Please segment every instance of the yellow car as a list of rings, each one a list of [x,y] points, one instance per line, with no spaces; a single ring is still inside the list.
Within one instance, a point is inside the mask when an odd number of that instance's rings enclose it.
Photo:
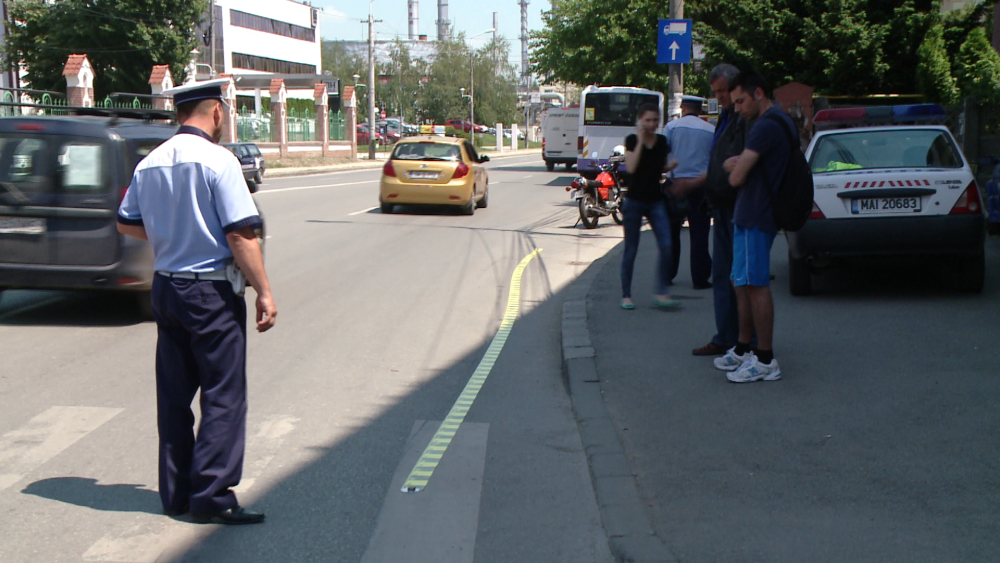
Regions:
[[[473,215],[475,207],[486,208],[488,203],[488,174],[482,164],[489,161],[489,156],[479,156],[469,141],[461,138],[433,136],[418,136],[404,138],[397,142],[389,159],[384,166],[380,184],[379,202],[382,214],[391,214],[395,204],[446,205],[460,206],[464,215]]]

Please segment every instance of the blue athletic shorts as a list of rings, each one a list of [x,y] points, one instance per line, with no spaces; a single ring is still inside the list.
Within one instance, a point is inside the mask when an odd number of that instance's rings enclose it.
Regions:
[[[744,286],[765,287],[770,285],[770,252],[776,233],[762,231],[756,228],[748,229],[735,225],[734,230],[734,248],[732,269],[730,278],[735,286]]]

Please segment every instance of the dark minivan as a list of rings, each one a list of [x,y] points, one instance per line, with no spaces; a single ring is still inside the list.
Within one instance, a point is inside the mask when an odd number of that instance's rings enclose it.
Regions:
[[[148,243],[119,234],[117,230],[117,210],[137,163],[154,148],[174,134],[178,126],[133,119],[90,116],[0,118],[0,294],[5,289],[89,289],[134,291],[141,313],[150,316],[150,292],[153,274],[152,249]]]

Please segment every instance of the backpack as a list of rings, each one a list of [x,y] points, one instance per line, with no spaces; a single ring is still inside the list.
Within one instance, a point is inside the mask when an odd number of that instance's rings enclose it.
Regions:
[[[788,232],[794,232],[800,230],[805,224],[812,210],[814,203],[814,187],[812,173],[799,146],[797,136],[782,118],[773,114],[765,116],[778,123],[785,132],[791,148],[787,165],[782,181],[775,194],[769,191],[775,224],[778,228]]]

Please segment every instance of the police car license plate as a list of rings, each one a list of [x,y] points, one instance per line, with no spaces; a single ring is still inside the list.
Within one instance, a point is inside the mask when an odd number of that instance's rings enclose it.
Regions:
[[[415,179],[437,179],[439,175],[439,172],[421,171],[414,171],[410,173],[410,178]]]
[[[891,197],[889,198],[872,198],[852,199],[851,208],[852,214],[874,214],[897,213],[919,213],[921,210],[921,199],[918,197]]]
[[[9,216],[0,216],[0,234],[21,234],[38,235],[43,234],[47,231],[46,220],[43,218],[13,217]]]

